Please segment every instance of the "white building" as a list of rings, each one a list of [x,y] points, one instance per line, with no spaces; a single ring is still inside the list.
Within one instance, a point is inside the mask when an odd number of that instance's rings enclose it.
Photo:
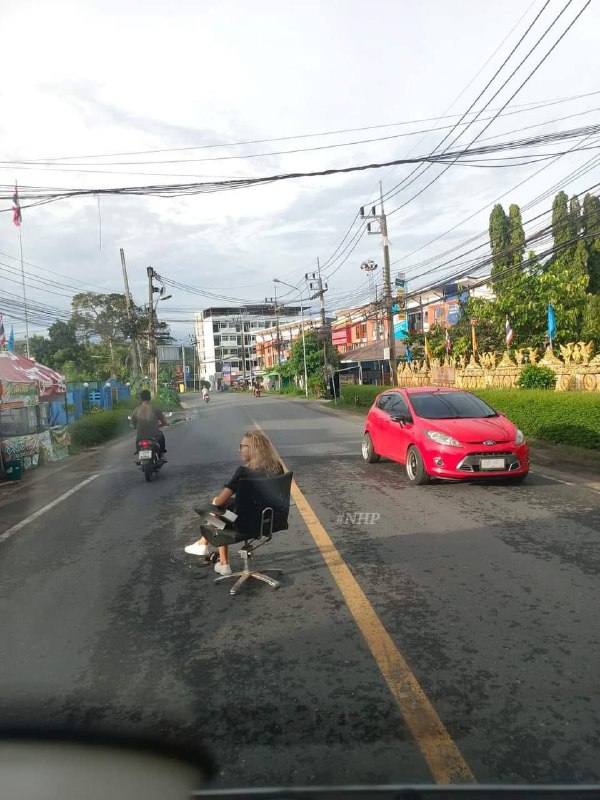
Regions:
[[[238,307],[221,307],[209,308],[197,313],[195,323],[196,346],[198,355],[200,379],[208,381],[215,387],[234,382],[240,378],[250,380],[263,370],[258,370],[256,351],[256,331],[276,326],[277,321],[273,304]],[[300,315],[300,307],[280,307],[279,312],[280,317],[296,317]]]

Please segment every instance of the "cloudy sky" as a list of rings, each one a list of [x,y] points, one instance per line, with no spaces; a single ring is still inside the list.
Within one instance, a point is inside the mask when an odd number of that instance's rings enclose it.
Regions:
[[[510,98],[588,0],[505,0],[498,4],[474,0],[302,0],[178,0],[173,3],[125,0],[23,0],[1,5],[0,46],[5,73],[0,90],[0,184],[60,188],[98,188],[198,182],[343,167],[424,154],[432,151],[479,95],[541,10],[539,20],[474,108],[487,120]],[[217,302],[203,291],[248,303],[272,296],[274,276],[297,285],[320,257],[328,283],[327,308],[367,299],[368,287],[359,265],[369,257],[381,265],[381,238],[363,236],[350,254],[360,222],[336,253],[360,206],[377,197],[379,179],[388,192],[412,171],[411,167],[401,166],[346,175],[300,179],[251,188],[179,198],[117,197],[73,199],[23,210],[22,239],[29,299],[48,307],[47,314],[68,310],[71,296],[77,290],[123,291],[118,248],[125,248],[132,292],[138,304],[144,302],[148,264],[166,278],[197,288],[195,292],[172,289],[173,298],[159,307],[181,342],[192,332],[193,312]],[[597,168],[578,178],[569,175],[599,152],[587,149],[544,164],[492,170],[455,165],[414,200],[410,198],[443,170],[437,165],[385,203],[387,212],[410,200],[388,218],[393,270],[405,270],[414,287],[430,282],[443,273],[426,273],[445,259],[429,260],[486,230],[488,213],[498,197],[524,205],[558,182],[571,195],[600,181]],[[593,2],[483,137],[498,141],[600,123],[600,84],[598,65],[599,5]],[[11,325],[10,293],[20,294],[19,236],[8,212],[0,214],[0,312]],[[490,99],[567,4],[567,10],[497,97]],[[458,143],[467,145],[486,123],[477,122],[464,131]],[[548,153],[572,147],[572,142],[546,147]],[[529,217],[546,210],[551,200],[532,208]],[[15,319],[18,337],[25,326]]]

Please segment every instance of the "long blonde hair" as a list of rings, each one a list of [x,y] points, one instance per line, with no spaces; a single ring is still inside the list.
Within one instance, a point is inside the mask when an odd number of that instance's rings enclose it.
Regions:
[[[263,470],[269,475],[274,475],[283,472],[283,466],[269,438],[261,430],[253,430],[245,433],[244,438],[248,440],[250,453],[250,457],[247,465],[250,469]]]

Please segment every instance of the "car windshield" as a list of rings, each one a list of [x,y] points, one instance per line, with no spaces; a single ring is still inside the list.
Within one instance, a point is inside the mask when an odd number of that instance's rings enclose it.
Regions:
[[[481,399],[468,392],[425,392],[412,394],[410,398],[416,414],[424,419],[442,419],[487,418],[498,416],[497,412]]]

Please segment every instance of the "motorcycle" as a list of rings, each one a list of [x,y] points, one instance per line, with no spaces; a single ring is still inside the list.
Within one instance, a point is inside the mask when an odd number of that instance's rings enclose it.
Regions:
[[[160,444],[157,439],[150,437],[136,437],[136,463],[143,472],[147,482],[151,481],[156,473],[158,473],[165,463],[161,458],[160,453]],[[172,412],[169,412],[164,415],[168,418],[172,416]],[[131,423],[133,418],[129,415],[128,419]]]
[[[260,398],[261,394],[261,390],[260,387],[255,387],[254,390],[254,397],[256,398]]]
[[[208,394],[204,394],[203,397],[204,402],[208,403],[210,399],[210,395],[207,393]]]
[[[159,472],[163,465],[163,462],[160,457],[160,445],[157,439],[151,438],[141,438],[136,440],[137,454],[137,462],[144,473],[146,481],[150,482],[153,478],[155,473]]]

